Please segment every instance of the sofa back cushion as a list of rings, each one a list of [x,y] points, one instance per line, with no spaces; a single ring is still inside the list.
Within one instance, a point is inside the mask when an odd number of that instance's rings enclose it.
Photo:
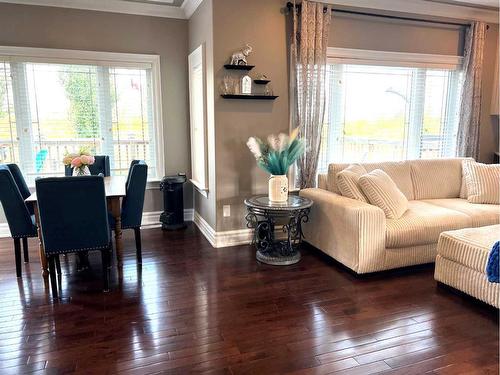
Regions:
[[[474,162],[476,161],[465,160],[463,163],[463,170],[464,172],[468,197],[467,200],[471,203],[493,204],[500,205],[500,165],[496,164],[485,164]]]
[[[358,164],[353,164],[348,167],[337,174],[337,185],[342,195],[349,198],[362,201],[368,203],[368,199],[367,198],[362,191],[358,183],[359,178],[363,175],[367,173],[366,169],[362,166]]]
[[[366,170],[368,173],[376,169],[380,169],[386,173],[394,182],[398,188],[405,196],[409,201],[414,199],[413,187],[410,170],[410,166],[409,162],[402,161],[400,162],[384,162],[360,163]],[[343,163],[333,163],[329,165],[327,180],[327,189],[338,194],[341,194],[337,182],[336,175],[341,171],[349,166],[351,164]]]
[[[358,181],[362,191],[368,199],[369,203],[378,207],[384,211],[386,217],[390,219],[397,219],[402,216],[408,207],[408,201],[404,194],[400,190],[388,174],[380,169],[377,169],[361,176]]]
[[[415,200],[432,199],[459,198],[462,184],[462,162],[463,158],[441,158],[439,159],[426,159],[412,160],[408,162],[411,167],[411,176],[413,184]]]

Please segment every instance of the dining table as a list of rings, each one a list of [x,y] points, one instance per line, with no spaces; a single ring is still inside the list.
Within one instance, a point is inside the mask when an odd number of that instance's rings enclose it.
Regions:
[[[115,245],[117,261],[118,265],[122,265],[123,253],[122,230],[121,225],[121,209],[122,199],[126,194],[126,176],[109,176],[104,178],[105,192],[108,209],[115,220],[115,225],[114,229],[115,235]],[[39,249],[40,262],[43,276],[49,275],[48,264],[43,245],[39,213],[38,208],[36,191],[34,192],[24,201],[28,204],[33,205],[36,224],[38,229]]]

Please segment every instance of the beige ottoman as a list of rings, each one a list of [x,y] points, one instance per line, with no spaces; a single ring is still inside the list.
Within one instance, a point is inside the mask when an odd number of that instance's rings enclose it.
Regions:
[[[445,232],[440,235],[437,247],[437,254],[435,268],[435,280],[441,282],[498,308],[499,306],[499,295],[500,289],[498,283],[490,283],[487,279],[485,270],[489,254],[494,243],[500,239],[500,225],[493,225],[479,228],[470,228]]]

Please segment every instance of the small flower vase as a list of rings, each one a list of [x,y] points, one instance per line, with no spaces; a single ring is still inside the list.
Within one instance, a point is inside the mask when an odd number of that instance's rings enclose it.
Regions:
[[[286,175],[271,175],[269,179],[268,186],[269,189],[268,194],[269,200],[273,202],[286,202],[288,198],[288,179]]]
[[[90,171],[87,165],[83,165],[85,166],[78,167],[74,167],[73,170],[72,175],[75,176],[84,176],[91,175]]]

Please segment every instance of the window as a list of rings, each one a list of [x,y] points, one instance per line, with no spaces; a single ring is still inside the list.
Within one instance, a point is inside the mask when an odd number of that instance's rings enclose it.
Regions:
[[[120,175],[127,174],[131,159],[142,159],[148,162],[150,178],[156,178],[162,169],[162,143],[157,140],[161,138],[159,94],[154,88],[158,86],[158,69],[156,56],[112,54],[75,51],[5,48],[0,47],[0,54],[4,48],[6,53],[0,55],[0,163],[18,163],[30,184],[39,176],[55,176],[64,174],[62,159],[65,153],[78,151],[79,147],[88,147],[94,154],[110,156],[111,174]],[[66,60],[61,63],[59,55]],[[98,59],[106,56],[106,60]]]
[[[192,183],[202,194],[206,196],[208,189],[207,145],[206,116],[206,93],[205,88],[206,84],[205,79],[205,58],[204,45],[201,45],[188,56],[189,80],[190,114],[191,156]]]
[[[455,156],[455,142],[457,130],[461,75],[459,71],[459,58],[452,56],[417,55],[413,54],[366,51],[361,59],[358,51],[353,52],[339,48],[341,57],[331,57],[327,72],[327,104],[318,172],[325,173],[330,162],[360,162],[445,157]]]

